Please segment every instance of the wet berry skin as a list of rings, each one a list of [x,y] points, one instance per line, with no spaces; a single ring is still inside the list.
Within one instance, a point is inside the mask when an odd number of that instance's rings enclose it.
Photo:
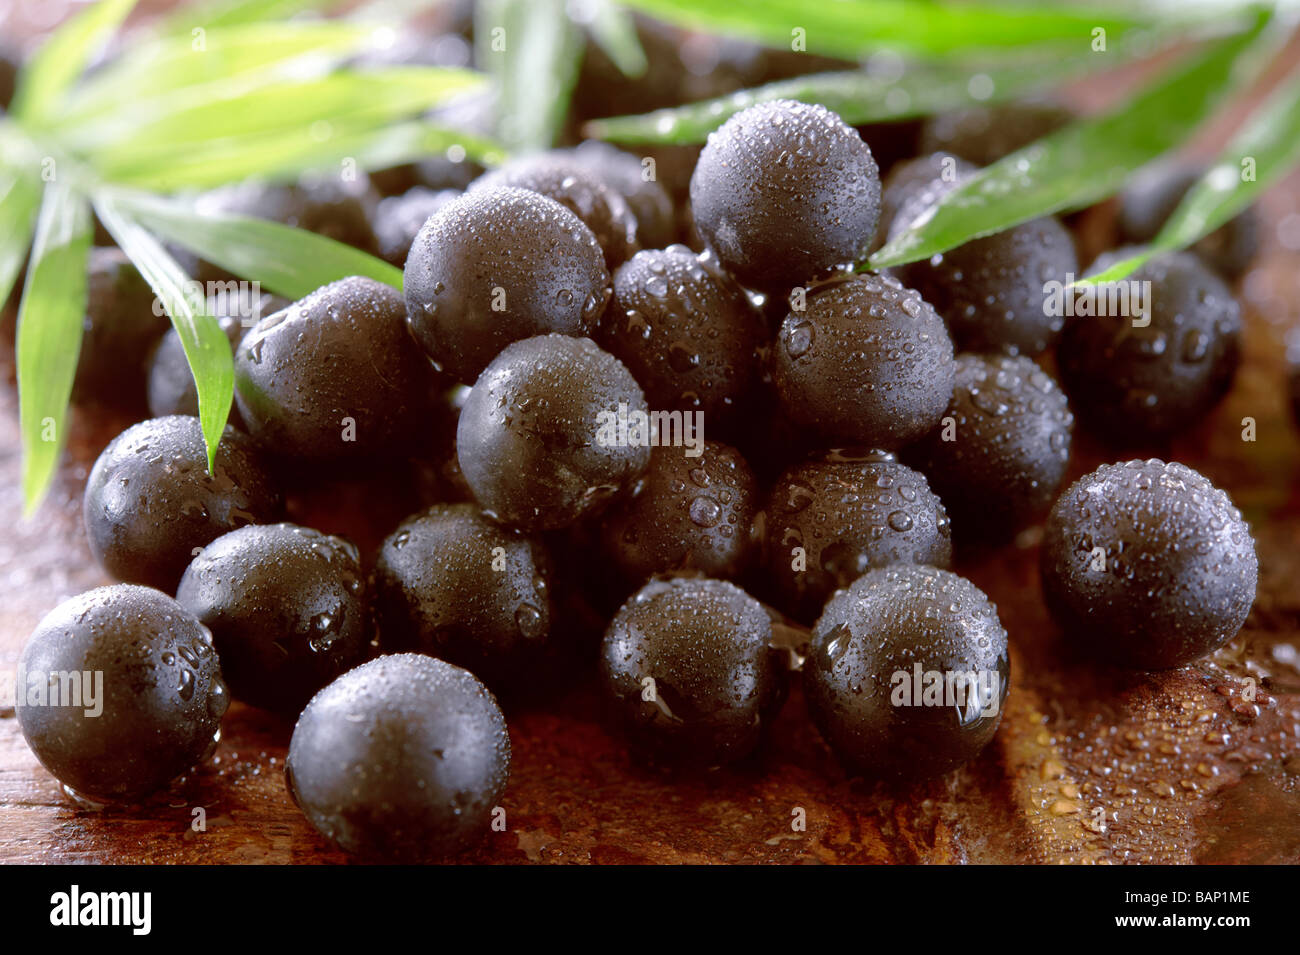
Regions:
[[[626,497],[615,504],[605,518],[602,534],[605,550],[628,581],[639,584],[655,574],[687,570],[718,578],[739,578],[757,555],[759,540],[755,522],[762,505],[758,483],[739,451],[727,445],[707,440],[699,456],[688,456],[682,447],[659,447],[652,450],[649,467]]]
[[[1127,243],[1144,244],[1154,239],[1189,190],[1208,170],[1203,164],[1164,160],[1138,171],[1120,196],[1117,225],[1121,239]],[[1260,222],[1256,208],[1251,206],[1196,242],[1191,249],[1228,280],[1237,279],[1247,271],[1258,250]]]
[[[754,749],[785,698],[786,674],[784,659],[772,646],[772,620],[765,608],[740,588],[722,581],[690,577],[652,580],[628,600],[608,624],[601,651],[601,679],[616,722],[637,754],[648,760],[699,768],[716,766],[739,759]]]
[[[1079,272],[1072,236],[1054,217],[1043,217],[973,241],[936,256],[898,268],[899,280],[918,291],[945,320],[960,351],[999,351],[1009,354],[1038,355],[1056,342],[1065,321],[1044,307],[1044,285],[1050,281],[1069,282],[1068,276]],[[896,233],[908,221],[917,204],[915,199],[900,209],[891,229]]]
[[[624,198],[636,219],[638,236],[641,247],[649,249],[663,248],[673,243],[676,232],[675,213],[673,203],[665,188],[654,178],[649,178],[650,172],[641,157],[624,151],[598,140],[588,140],[574,148],[571,157]]]
[[[526,531],[562,529],[603,506],[644,471],[649,462],[650,446],[628,442],[620,444],[615,423],[622,407],[629,415],[649,412],[640,388],[625,366],[589,340],[551,334],[523,340],[508,347],[481,373],[461,411],[457,432],[457,458],[465,480],[479,503],[499,521]]]
[[[152,417],[161,417],[172,414],[198,415],[198,398],[193,376],[179,336],[174,329],[169,329],[154,351],[149,363],[148,380],[148,401]],[[240,289],[227,295],[216,295],[208,299],[209,313],[216,318],[230,343],[233,355],[245,333],[258,319],[287,307],[292,303],[278,296],[266,293],[254,296],[250,289]],[[232,404],[229,423],[242,428],[242,421],[236,405]]]
[[[483,175],[469,187],[469,191],[510,187],[528,189],[555,200],[575,214],[591,231],[602,249],[607,267],[612,271],[638,251],[637,221],[625,199],[590,169],[565,152],[556,151],[517,158]]]
[[[290,307],[261,319],[244,337],[235,356],[236,401],[251,436],[272,454],[309,460],[363,460],[400,450],[417,435],[428,416],[427,396],[433,376],[429,363],[407,336],[401,293],[372,279],[354,276],[326,285]]]
[[[401,194],[386,198],[379,202],[373,217],[373,224],[380,256],[399,268],[404,266],[412,243],[427,219],[462,194],[456,189],[435,190],[420,186],[416,186]]]
[[[509,776],[510,742],[503,715],[490,691],[468,671],[419,653],[382,656],[342,675],[312,698],[294,728],[287,759],[286,782],[291,796],[315,829],[340,849],[377,862],[412,863],[432,861],[467,849],[486,833]]]
[[[923,125],[920,152],[947,151],[979,166],[989,165],[1043,137],[1055,132],[1074,119],[1074,113],[1063,105],[1049,100],[1029,99],[990,107],[976,106],[934,116]]]
[[[871,151],[856,132],[824,107],[778,99],[743,110],[710,134],[691,178],[690,204],[697,229],[725,267],[748,287],[785,294],[829,269],[858,260],[874,239],[880,208],[880,179]]]
[[[126,255],[117,248],[102,247],[91,249],[87,269],[87,297],[82,336],[72,397],[75,402],[83,404],[107,404],[137,412],[145,406],[145,373],[151,351],[170,326],[166,315],[154,313],[155,297],[150,287]]]
[[[815,725],[850,774],[889,779],[918,779],[944,774],[975,757],[993,737],[999,723],[1011,676],[1006,632],[987,596],[968,580],[950,572],[925,566],[901,564],[872,570],[832,598],[814,628],[804,671],[805,700]],[[952,675],[953,692],[926,696],[926,683],[935,686]],[[921,697],[916,696],[916,667],[920,666]],[[958,674],[975,674],[973,686]]]
[[[625,364],[645,390],[648,402],[654,410],[701,411],[711,427],[723,427],[740,415],[759,376],[758,353],[766,338],[764,323],[743,292],[708,256],[700,256],[681,244],[666,249],[640,252],[615,272],[612,298],[595,337],[599,344]]]
[[[1023,356],[961,354],[957,358],[954,397],[938,427],[904,452],[904,459],[925,474],[949,513],[959,545],[1003,541],[1046,514],[1064,477],[1071,449],[1073,418],[1062,390],[1035,362]]]
[[[1149,324],[1138,328],[1133,315],[1077,316],[1069,320],[1057,351],[1061,382],[1080,421],[1100,437],[1116,445],[1134,445],[1164,438],[1199,424],[1229,390],[1240,360],[1241,310],[1228,286],[1193,253],[1167,253],[1146,263],[1125,281],[1150,283]],[[1101,256],[1088,270],[1094,274],[1128,254],[1124,249]]]
[[[493,523],[473,504],[438,504],[402,522],[381,546],[374,572],[375,599],[382,648],[387,652],[422,652],[466,668],[495,689],[505,689],[536,676],[535,668],[549,649],[555,617],[550,584],[552,561],[544,542]]]
[[[864,274],[834,280],[810,290],[803,310],[791,311],[783,322],[772,350],[772,376],[784,410],[794,423],[816,431],[828,441],[893,450],[929,431],[938,421],[953,394],[953,346],[942,320],[920,296],[888,276]]]
[[[582,336],[592,333],[610,295],[610,280],[597,239],[581,220],[558,202],[529,190],[514,188],[482,189],[471,192],[448,204],[426,222],[412,245],[404,273],[407,319],[412,334],[436,365],[458,382],[469,383],[511,342],[548,333]]]
[[[184,573],[177,591],[177,600],[211,630],[223,673],[233,698],[268,710],[297,715],[316,691],[366,658],[372,634],[363,577],[355,547],[345,540],[302,527],[284,523],[243,527],[218,538],[203,549]]]
[[[775,601],[796,619],[811,623],[834,591],[847,586],[870,568],[896,563],[916,563],[947,567],[952,557],[951,527],[943,504],[931,490],[924,475],[898,462],[893,455],[877,452],[836,451],[787,469],[771,490],[766,511],[766,563]]]
[[[23,648],[18,670],[17,717],[26,742],[45,767],[76,794],[96,802],[131,802],[151,794],[207,758],[215,748],[219,726],[229,701],[208,630],[183,607],[162,592],[146,587],[118,584],[94,589],[65,601],[44,617]],[[88,705],[47,705],[56,701],[70,703],[67,683],[51,688],[51,673],[75,676],[84,691],[89,673],[96,705],[87,716]],[[48,692],[44,706],[30,695],[36,682]]]
[[[213,474],[208,473],[206,449],[197,417],[170,416],[137,423],[113,439],[96,460],[87,482],[83,502],[83,513],[90,549],[104,569],[119,580],[173,592],[196,549],[241,526],[275,520],[281,507],[278,493],[258,451],[244,434],[227,427],[217,450]]]
[[[1059,497],[1047,520],[1041,554],[1041,578],[1046,604],[1068,639],[1102,662],[1138,669],[1156,670],[1181,666],[1218,649],[1237,634],[1249,614],[1256,593],[1258,566],[1253,537],[1231,499],[1197,472],[1181,464],[1151,459],[1104,465],[1076,482]]]

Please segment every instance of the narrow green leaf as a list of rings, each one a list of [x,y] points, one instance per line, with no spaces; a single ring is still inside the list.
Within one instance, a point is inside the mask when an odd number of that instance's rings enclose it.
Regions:
[[[54,476],[66,436],[66,419],[81,341],[86,302],[86,268],[92,233],[88,204],[64,180],[47,184],[39,212],[33,253],[18,317],[16,356],[21,431],[24,451],[22,482],[26,515],[30,515],[42,500]]]
[[[977,238],[1041,216],[1083,206],[1114,193],[1135,170],[1185,140],[1241,77],[1238,60],[1256,62],[1241,55],[1255,42],[1267,18],[1262,17],[1251,31],[1216,42],[1179,63],[1113,112],[1073,123],[983,169],[944,197],[936,207],[872,256],[866,267],[877,269],[924,259]]]
[[[479,0],[475,16],[476,63],[495,79],[497,94],[497,136],[509,149],[525,151],[551,147],[567,113],[582,50],[582,34],[565,13],[565,0]]]
[[[591,0],[591,15],[586,25],[592,38],[625,76],[636,78],[643,76],[648,68],[648,60],[637,35],[634,21],[627,11],[611,0]]]
[[[203,215],[184,203],[113,188],[111,192],[120,207],[144,227],[247,280],[256,281],[270,291],[292,300],[300,299],[326,284],[351,275],[366,276],[402,289],[403,270],[351,247],[315,234],[273,222],[249,217]]]
[[[1276,90],[1232,139],[1215,164],[1188,192],[1147,249],[1078,284],[1096,284],[1122,280],[1159,253],[1188,247],[1221,226],[1248,206],[1267,188],[1300,162],[1300,77],[1296,77]],[[1252,177],[1244,178],[1248,161]]]
[[[12,111],[23,121],[37,124],[56,119],[61,98],[80,75],[96,52],[124,20],[135,5],[136,0],[101,0],[61,26],[41,48],[20,73]]]
[[[174,103],[165,106],[158,102],[126,104],[65,138],[70,142],[94,144],[94,159],[110,165],[127,157],[147,154],[163,144],[197,143],[297,128],[308,134],[314,124],[377,123],[409,118],[484,83],[481,75],[468,70],[427,67],[400,67],[373,71],[344,71],[305,80],[269,83],[234,79],[227,82],[201,85],[177,92]]]
[[[946,55],[956,51],[991,50],[1055,44],[1079,54],[1089,52],[1096,30],[1103,30],[1109,42],[1134,29],[1153,26],[1152,18],[1134,12],[1136,6],[1046,4],[1039,6],[1009,2],[917,2],[909,0],[772,0],[625,0],[625,5],[678,25],[747,38],[778,48],[791,49],[801,40],[810,52],[854,58],[881,48],[914,55]]]
[[[501,146],[483,137],[451,130],[423,120],[387,125],[365,124],[354,129],[333,124],[309,134],[297,129],[256,136],[225,139],[209,143],[168,145],[144,155],[134,154],[115,160],[102,160],[98,171],[110,182],[165,192],[188,188],[206,189],[248,177],[272,181],[294,181],[304,173],[338,166],[349,159],[360,169],[371,171],[454,151],[484,165],[497,165],[505,159]]]
[[[779,99],[791,99],[826,106],[852,125],[904,119],[963,107],[1004,101],[1032,90],[1053,86],[1074,77],[1115,66],[1121,57],[1116,53],[1101,53],[1055,61],[983,66],[965,63],[893,64],[885,68],[811,74],[676,108],[664,109],[645,114],[596,119],[584,126],[586,136],[618,142],[666,144],[697,144],[734,114],[758,103]]]
[[[176,9],[165,17],[159,25],[159,31],[164,34],[180,32],[189,33],[194,29],[208,29],[280,20],[309,9],[327,8],[335,5],[335,0],[208,0],[208,2],[185,2],[177,4]]]
[[[161,109],[168,103],[155,103],[160,97],[195,85],[224,81],[250,73],[269,78],[301,67],[301,59],[308,55],[325,68],[364,48],[376,30],[371,26],[332,20],[295,23],[257,23],[209,29],[198,36],[170,36],[135,44],[128,55],[120,57],[73,90],[56,124],[59,128],[76,126],[104,111],[117,112],[124,103],[153,102]]]
[[[206,445],[209,472],[213,470],[217,450],[225,428],[233,395],[233,366],[229,342],[218,321],[208,313],[201,296],[187,297],[186,290],[189,279],[182,268],[154,237],[124,213],[111,195],[100,195],[95,198],[95,210],[100,220],[151,287],[166,311],[179,336],[196,385],[200,422]]]
[[[0,306],[7,302],[31,242],[34,222],[41,198],[41,190],[35,174],[0,164]]]

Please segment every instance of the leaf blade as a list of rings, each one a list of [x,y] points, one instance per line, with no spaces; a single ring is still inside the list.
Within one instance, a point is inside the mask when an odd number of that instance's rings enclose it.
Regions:
[[[1115,66],[1115,55],[1104,55],[1011,66],[976,68],[963,64],[910,65],[899,72],[889,68],[878,72],[840,71],[802,76],[673,109],[658,110],[651,113],[591,120],[583,127],[587,136],[617,142],[689,145],[704,143],[707,135],[736,113],[756,104],[777,99],[789,99],[826,106],[851,125],[900,120],[949,110],[968,105],[983,105],[1000,102],[1029,91],[1051,86],[1091,71]],[[975,96],[970,92],[976,75],[987,81],[987,95]]]
[[[475,15],[476,63],[493,77],[497,90],[497,137],[510,149],[523,151],[550,148],[564,119],[576,77],[581,53],[581,34],[565,13],[564,0],[479,0]]]
[[[7,302],[31,242],[35,222],[41,199],[41,191],[34,176],[24,176],[21,169],[0,165],[0,306]]]
[[[233,363],[229,342],[216,319],[208,313],[199,299],[191,303],[186,294],[188,278],[181,267],[156,239],[125,214],[111,195],[100,195],[95,198],[95,210],[101,222],[140,272],[163,305],[180,338],[196,387],[201,427],[205,440],[209,472],[213,470],[217,451],[228,417],[233,397]]]
[[[1160,253],[1188,247],[1221,226],[1252,203],[1263,190],[1300,163],[1300,75],[1277,89],[1254,113],[1199,181],[1191,188],[1146,249],[1077,284],[1098,284],[1122,280]],[[1247,180],[1242,179],[1242,162],[1247,156],[1254,160],[1254,178]]]
[[[356,249],[318,235],[273,222],[242,216],[204,215],[181,203],[115,188],[108,191],[133,219],[171,241],[247,280],[258,282],[267,289],[292,300],[303,298],[321,286],[350,275],[363,275],[402,289],[402,270]]]
[[[1153,24],[1151,18],[1134,15],[1124,8],[1052,5],[1041,8],[1021,4],[988,2],[951,3],[918,3],[911,0],[826,0],[814,5],[801,0],[748,0],[744,4],[728,0],[624,0],[625,5],[679,26],[738,36],[776,47],[789,49],[799,28],[809,51],[854,59],[867,51],[885,48],[906,54],[932,56],[979,49],[990,50],[1058,43],[1085,53],[1096,28],[1116,37]]]
[[[1125,106],[1104,115],[1080,120],[1006,157],[973,175],[945,196],[936,207],[877,251],[863,267],[877,269],[916,261],[1038,217],[1082,206],[1114,193],[1134,170],[1182,142],[1204,120],[1229,87],[1240,56],[1257,40],[1268,18],[1262,16],[1250,31],[1221,40],[1184,59],[1136,94]]]
[[[82,336],[87,292],[86,269],[92,234],[88,202],[61,180],[47,185],[41,202],[31,262],[19,312],[16,345],[20,427],[23,447],[22,484],[26,516],[30,516],[44,497],[54,477],[66,437],[66,421]]]
[[[136,0],[101,0],[65,23],[46,42],[27,65],[20,71],[13,109],[16,116],[26,122],[39,123],[52,119],[55,106],[85,68],[94,52],[125,19],[135,5]]]

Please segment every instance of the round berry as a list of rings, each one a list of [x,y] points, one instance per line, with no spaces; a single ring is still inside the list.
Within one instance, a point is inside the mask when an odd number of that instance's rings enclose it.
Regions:
[[[942,320],[920,296],[888,276],[865,274],[833,280],[808,292],[805,308],[791,311],[783,322],[772,352],[772,375],[786,414],[797,424],[815,430],[830,440],[892,450],[921,436],[937,423],[953,393],[953,346]]]
[[[481,505],[501,521],[524,530],[558,529],[569,525],[608,502],[645,470],[649,462],[651,433],[634,425],[649,422],[648,408],[641,389],[624,365],[587,339],[548,334],[511,344],[486,368],[472,389],[458,419],[457,456],[464,479]]]
[[[382,646],[386,652],[417,651],[465,667],[495,688],[504,688],[529,679],[551,641],[554,616],[550,585],[552,562],[544,542],[493,523],[473,504],[439,504],[404,521],[381,545],[374,573],[376,607]]]
[[[234,698],[258,707],[297,715],[316,691],[367,657],[371,631],[363,578],[356,548],[345,540],[292,524],[247,526],[221,536],[203,549],[185,572],[177,590],[177,600],[211,630],[224,677]]]
[[[566,153],[556,152],[515,159],[482,176],[470,186],[470,191],[511,187],[531,190],[555,200],[575,214],[591,231],[602,249],[607,267],[612,270],[632,256],[637,249],[637,220],[623,197],[584,165]]]
[[[654,175],[654,168],[646,164],[643,158],[623,151],[609,144],[596,140],[588,140],[573,149],[572,158],[624,198],[635,217],[639,242],[644,248],[664,248],[673,242],[676,231],[675,213],[672,199]]]
[[[681,447],[660,447],[653,450],[648,470],[635,484],[627,497],[617,502],[606,517],[603,532],[604,548],[627,579],[638,584],[656,574],[689,569],[715,578],[736,578],[746,569],[756,550],[758,530],[755,524],[761,505],[757,481],[741,454],[729,445],[706,441],[699,456],[691,456]]]
[[[212,754],[228,700],[208,631],[186,609],[165,594],[147,587],[121,584],[97,588],[65,601],[44,617],[28,640],[19,659],[16,714],[25,740],[42,764],[73,794],[97,802],[135,801],[163,787]]]
[[[896,565],[870,571],[831,599],[815,626],[804,670],[805,697],[811,717],[834,753],[850,773],[883,778],[923,778],[946,773],[975,757],[994,736],[1009,686],[1010,668],[1007,635],[989,598],[970,581],[947,571],[919,565]]]
[[[925,477],[885,453],[836,452],[795,466],[782,475],[771,491],[766,513],[767,567],[777,600],[791,615],[808,622],[815,618],[833,591],[846,586],[870,568],[901,562],[947,566],[953,554],[948,516],[939,498],[931,491]]]
[[[931,117],[923,126],[921,134],[921,152],[947,151],[979,166],[989,165],[1069,124],[1075,117],[1070,109],[1053,101],[1031,99],[992,106],[974,106]]]
[[[158,307],[151,288],[125,254],[115,247],[93,248],[88,259],[87,294],[82,337],[72,395],[72,400],[80,404],[103,403],[134,411],[145,405],[145,372],[151,351],[170,326],[165,313]]]
[[[172,592],[196,550],[237,527],[273,520],[280,510],[279,496],[261,459],[245,435],[227,427],[217,450],[213,471],[209,474],[206,447],[197,417],[171,416],[146,420],[127,429],[111,441],[97,459],[88,479],[83,499],[83,513],[90,549],[105,570],[118,579]]]
[[[401,194],[383,199],[377,204],[373,224],[380,256],[395,266],[403,267],[415,238],[428,219],[461,195],[460,191],[451,189],[437,190],[416,186]]]
[[[784,700],[786,684],[785,662],[772,645],[772,620],[764,606],[732,583],[699,578],[652,580],[625,603],[608,625],[601,652],[602,680],[618,724],[636,751],[649,759],[700,767],[711,767],[739,759],[754,749]]]
[[[1066,283],[1079,268],[1071,234],[1053,217],[1044,217],[968,242],[950,251],[899,267],[899,279],[918,292],[944,318],[960,351],[993,351],[1034,356],[1049,348],[1057,339],[1065,319],[1045,306],[1044,286],[1051,281]],[[898,213],[891,228],[895,234],[912,220],[920,204],[914,196]],[[955,186],[941,180],[922,196],[924,201]]]
[[[1148,262],[1119,285],[1095,287],[1096,314],[1084,315],[1078,298],[1057,351],[1061,382],[1078,417],[1094,432],[1117,445],[1135,444],[1167,437],[1201,422],[1228,391],[1240,361],[1241,310],[1229,287],[1196,256],[1189,253],[1168,253]],[[1112,292],[1139,291],[1147,289],[1144,315]],[[1100,257],[1089,270],[1096,274],[1129,253],[1123,249]],[[1099,307],[1113,298],[1118,307]]]
[[[699,256],[683,245],[674,245],[665,250],[641,251],[615,272],[613,297],[596,335],[599,343],[627,366],[644,389],[652,409],[700,411],[710,423],[724,424],[735,418],[758,379],[758,353],[766,336],[761,317],[752,307],[744,292],[706,256]]]
[[[235,357],[236,401],[251,436],[263,447],[278,455],[313,460],[363,459],[396,451],[405,442],[412,441],[427,418],[427,397],[433,376],[428,362],[407,336],[401,292],[369,278],[354,276],[326,285],[294,305],[261,319],[244,337]]]
[[[294,727],[287,760],[286,781],[290,794],[314,828],[339,848],[366,858],[395,863],[427,862],[465,849],[482,838],[507,784],[511,747],[503,715],[491,693],[470,672],[421,654],[399,654],[380,657],[344,674],[314,696]]]
[[[1102,661],[1139,669],[1164,669],[1183,665],[1219,648],[1237,634],[1250,612],[1256,593],[1258,564],[1251,532],[1227,495],[1199,473],[1183,465],[1152,459],[1105,465],[1077,481],[1059,497],[1048,518],[1041,553],[1042,586],[1049,610],[1068,638]]]
[[[149,363],[148,380],[148,402],[151,415],[157,418],[172,414],[199,415],[196,385],[179,334],[173,329],[169,329],[154,351]],[[210,298],[207,305],[229,340],[233,354],[247,330],[262,317],[288,307],[291,303],[277,296],[266,294],[255,296],[241,288],[235,295]],[[243,426],[237,406],[231,405],[230,424]]]
[[[690,203],[696,227],[724,266],[748,287],[784,293],[828,270],[860,259],[874,238],[880,207],[880,179],[872,153],[857,132],[824,107],[777,99],[739,112],[709,136],[690,182]]]
[[[1002,540],[1045,516],[1065,475],[1071,448],[1073,418],[1062,390],[1033,361],[1025,357],[965,354],[957,356],[954,396],[938,427],[908,450],[906,459],[926,475],[951,517],[959,543]]]
[[[405,270],[406,315],[412,334],[438,366],[459,382],[470,382],[511,342],[546,333],[585,336],[593,331],[610,295],[610,280],[597,239],[581,220],[558,202],[528,189],[477,189],[449,203],[425,223],[411,247]]]

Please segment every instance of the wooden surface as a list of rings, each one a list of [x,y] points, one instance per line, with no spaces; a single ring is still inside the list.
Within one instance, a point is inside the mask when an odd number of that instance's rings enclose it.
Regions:
[[[513,863],[740,862],[1300,862],[1300,441],[1287,409],[1282,345],[1288,329],[1300,327],[1300,255],[1279,241],[1279,227],[1300,246],[1300,176],[1293,176],[1264,200],[1264,250],[1241,292],[1247,315],[1244,367],[1230,396],[1199,430],[1158,453],[1192,464],[1233,495],[1255,530],[1261,563],[1260,595],[1244,630],[1227,648],[1194,666],[1159,674],[1132,674],[1098,666],[1058,638],[1039,600],[1035,531],[1003,551],[963,568],[996,602],[1012,643],[1012,687],[998,737],[977,761],[945,778],[893,791],[843,777],[807,720],[797,690],[780,716],[767,749],[740,767],[694,777],[672,778],[637,768],[601,726],[589,679],[557,700],[507,712],[514,752],[505,831],[490,833],[465,861]],[[0,709],[0,862],[298,863],[347,861],[312,831],[286,795],[282,767],[291,726],[235,704],[214,759],[141,808],[90,812],[73,804],[27,750],[11,708]],[[35,519],[20,521],[19,456],[11,345],[0,351],[0,512],[0,671],[12,673],[23,642],[41,616],[66,597],[106,581],[87,552],[80,521],[80,489],[97,452],[125,422],[93,409],[78,411],[55,490]],[[319,517],[326,530],[346,530],[371,543],[396,521],[387,514],[365,527],[347,500]],[[1070,479],[1115,456],[1079,438]],[[1258,441],[1241,440],[1242,417],[1257,419]],[[191,829],[196,806],[206,812],[206,832]],[[1262,688],[1253,703],[1243,697],[1249,677]],[[791,821],[801,808],[807,831],[792,831]]]

